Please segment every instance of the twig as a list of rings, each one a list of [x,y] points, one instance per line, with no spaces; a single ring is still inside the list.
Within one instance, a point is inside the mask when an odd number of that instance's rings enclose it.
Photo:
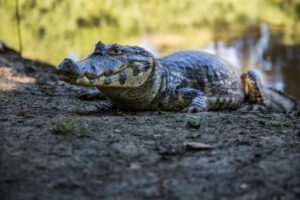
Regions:
[[[17,33],[18,37],[19,51],[21,57],[22,55],[23,48],[22,44],[22,40],[21,29],[20,24],[21,18],[20,20],[19,5],[19,0],[15,0],[15,7],[17,26]]]

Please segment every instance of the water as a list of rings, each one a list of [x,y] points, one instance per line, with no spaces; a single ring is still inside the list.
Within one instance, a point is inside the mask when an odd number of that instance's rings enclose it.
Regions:
[[[258,38],[251,37],[247,37],[247,36],[235,39],[231,41],[227,44],[223,40],[213,41],[209,42],[206,48],[202,49],[203,51],[215,54],[224,59],[227,60],[242,71],[252,70],[259,74],[264,84],[271,86],[279,90],[284,90],[284,84],[280,72],[280,67],[277,63],[272,63],[270,56],[268,53],[268,49],[270,46],[270,34],[269,30],[268,25],[264,23],[260,25],[259,34]],[[273,70],[271,69],[275,69],[276,73],[272,75],[273,79],[265,74],[267,73]]]
[[[276,43],[276,41],[272,40],[270,31],[268,25],[264,23],[262,23],[259,28],[259,32],[258,37],[255,37],[250,34],[233,40],[226,44],[223,40],[213,41],[208,44],[203,50],[217,55],[227,60],[243,71],[252,70],[257,72],[260,76],[264,85],[266,85],[287,93],[300,100],[300,45],[288,46]]]

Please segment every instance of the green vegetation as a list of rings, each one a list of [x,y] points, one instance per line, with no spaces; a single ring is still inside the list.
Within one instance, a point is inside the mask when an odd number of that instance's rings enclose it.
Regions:
[[[176,48],[199,48],[210,40],[221,37],[225,39],[239,35],[250,26],[254,26],[263,21],[268,23],[275,29],[279,39],[286,43],[292,44],[300,42],[299,36],[300,30],[300,4],[298,0],[203,0],[163,0],[151,0],[147,1],[141,0],[96,0],[92,1],[78,0],[49,0],[45,1],[33,0],[19,0],[24,55],[34,58],[38,58],[55,64],[59,62],[63,57],[72,52],[76,52],[80,57],[90,53],[95,43],[99,40],[107,42],[136,43],[145,36],[159,48],[161,53]],[[0,39],[14,47],[18,47],[17,29],[15,11],[15,1],[0,0],[0,17],[1,21],[0,34]]]
[[[80,120],[76,118],[72,118],[67,120],[66,120],[62,122],[58,122],[54,124],[51,128],[52,133],[62,135],[67,135],[73,133],[74,133],[75,129],[76,129],[76,125],[79,121]]]

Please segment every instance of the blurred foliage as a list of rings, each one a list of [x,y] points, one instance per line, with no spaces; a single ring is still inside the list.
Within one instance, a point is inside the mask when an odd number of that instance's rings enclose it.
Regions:
[[[59,62],[63,57],[72,52],[76,52],[81,57],[91,52],[95,43],[99,40],[106,42],[136,43],[140,39],[145,36],[149,37],[151,41],[163,51],[165,46],[171,45],[173,49],[177,48],[200,48],[208,41],[220,37],[225,38],[238,36],[250,26],[254,26],[262,22],[266,22],[275,29],[278,39],[285,43],[294,44],[300,42],[299,34],[300,30],[300,5],[299,0],[186,0],[103,0],[88,1],[84,0],[19,0],[20,7],[22,36],[23,40],[24,55],[45,60],[54,63]],[[15,0],[0,0],[0,18],[1,22],[0,33],[0,39],[17,49],[18,43],[15,10]]]

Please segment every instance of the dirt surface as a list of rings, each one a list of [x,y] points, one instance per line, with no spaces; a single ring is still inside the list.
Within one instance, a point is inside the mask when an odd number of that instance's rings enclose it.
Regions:
[[[300,118],[298,113],[285,114],[271,113],[210,112],[191,115],[169,112],[142,112],[136,113],[119,111],[110,107],[109,101],[83,101],[76,98],[76,94],[84,89],[58,81],[53,67],[43,63],[19,58],[17,53],[2,45],[0,49],[0,151],[1,155],[0,176],[0,199],[22,200],[43,199],[194,199],[300,199]]]

